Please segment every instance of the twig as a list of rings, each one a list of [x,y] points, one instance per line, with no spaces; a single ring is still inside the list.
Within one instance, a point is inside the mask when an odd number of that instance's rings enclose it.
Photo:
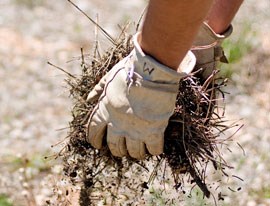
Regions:
[[[136,33],[139,29],[139,27],[142,19],[146,11],[147,7],[145,7],[142,13],[143,14],[141,14],[136,27]]]
[[[49,62],[46,63],[49,64],[49,65],[54,67],[63,72],[74,79],[77,79],[75,76],[63,69]]]
[[[95,21],[90,17],[80,8],[73,2],[70,0],[66,0],[70,3],[85,16],[94,24],[99,28],[108,39],[111,43],[116,44],[116,43],[113,37],[106,31]]]
[[[192,168],[191,168],[189,172],[192,177],[196,183],[203,192],[206,197],[209,198],[211,193],[210,192],[207,187],[205,183],[201,181],[201,179],[198,175],[196,171]]]

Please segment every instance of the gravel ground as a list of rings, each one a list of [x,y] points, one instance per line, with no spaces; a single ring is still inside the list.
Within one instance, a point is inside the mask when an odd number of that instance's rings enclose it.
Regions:
[[[65,137],[67,130],[58,130],[66,127],[70,117],[69,113],[71,104],[63,82],[65,74],[47,65],[47,60],[60,66],[75,74],[79,74],[79,63],[75,58],[80,55],[81,46],[88,52],[93,44],[94,28],[89,21],[65,0],[51,2],[43,0],[1,0],[0,5],[0,120],[0,194],[6,194],[15,205],[46,205],[45,201],[49,198],[58,198],[52,195],[52,189],[56,190],[61,197],[61,188],[64,182],[57,182],[61,172],[57,161],[49,161],[42,158],[58,151],[59,147],[51,148]],[[249,35],[242,38],[251,43],[252,48],[241,60],[232,65],[234,71],[227,89],[231,94],[227,96],[226,102],[227,108],[226,115],[229,120],[237,120],[245,126],[234,136],[235,140],[229,146],[233,152],[231,153],[224,149],[227,161],[236,168],[229,172],[243,178],[244,182],[236,178],[228,181],[224,180],[224,186],[236,189],[241,187],[240,191],[235,193],[230,192],[221,205],[262,206],[270,205],[270,162],[269,158],[270,122],[270,70],[270,34],[269,15],[270,4],[269,0],[250,0],[245,2],[234,24],[235,32],[232,38],[238,40],[242,30],[247,24],[250,31]],[[79,0],[77,4],[93,18],[99,13],[99,22],[108,31],[114,35],[117,34],[117,23],[121,24],[130,19],[137,21],[145,4],[145,1],[127,1],[121,0],[116,4],[109,0],[95,1]],[[100,43],[105,49],[109,42],[100,37]],[[245,152],[238,146],[236,142],[241,144]],[[70,60],[75,60],[69,63],[65,63]]]

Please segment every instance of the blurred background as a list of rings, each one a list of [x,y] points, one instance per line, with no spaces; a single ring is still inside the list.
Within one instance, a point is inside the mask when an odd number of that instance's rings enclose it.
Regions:
[[[80,74],[80,47],[87,53],[91,53],[91,49],[94,43],[94,25],[78,11],[66,0],[51,1],[47,0],[0,0],[0,7],[0,148],[0,206],[30,206],[48,205],[52,198],[56,202],[60,199],[64,190],[60,190],[64,183],[61,181],[61,162],[54,160],[55,155],[61,148],[61,143],[69,130],[65,129],[71,119],[70,111],[72,104],[68,96],[68,90],[64,84],[65,74],[47,64],[48,61],[74,74]],[[231,152],[226,149],[223,151],[228,163],[234,167],[230,175],[236,175],[245,181],[241,181],[237,178],[224,179],[224,188],[235,192],[230,191],[223,201],[218,205],[265,206],[270,205],[270,77],[270,0],[246,0],[234,21],[234,32],[230,39],[223,43],[231,64],[222,66],[222,74],[229,79],[225,101],[226,107],[226,119],[236,121],[245,126],[234,136],[234,140],[230,144]],[[122,25],[129,21],[137,22],[147,2],[142,0],[117,1],[101,0],[73,0],[76,4],[94,19],[98,18],[99,23],[111,34],[116,37],[119,32],[118,24]],[[213,205],[213,201],[207,201],[198,196],[183,202],[183,205]],[[153,195],[148,205],[165,205],[162,195]],[[100,48],[104,50],[111,44],[100,34]]]

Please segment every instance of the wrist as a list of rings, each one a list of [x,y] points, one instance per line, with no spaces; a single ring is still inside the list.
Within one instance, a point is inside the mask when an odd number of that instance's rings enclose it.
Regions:
[[[178,65],[176,71],[172,69],[155,58],[152,57],[152,55],[147,54],[143,49],[140,44],[141,37],[141,33],[140,32],[135,35],[133,40],[135,49],[134,50],[134,55],[136,56],[135,67],[140,70],[138,73],[143,76],[145,75],[146,79],[157,82],[165,82],[178,83],[180,79],[184,77],[188,74],[191,73],[195,65],[196,61],[194,54],[190,51],[188,51],[186,55],[183,59]]]

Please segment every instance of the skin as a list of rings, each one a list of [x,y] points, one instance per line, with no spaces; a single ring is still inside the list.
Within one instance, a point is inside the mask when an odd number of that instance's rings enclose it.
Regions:
[[[243,0],[215,0],[212,7],[209,12],[207,16],[206,21],[211,28],[218,34],[220,34],[224,32],[228,28],[236,14],[240,7],[243,2]]]
[[[203,5],[200,0],[150,0],[148,7],[148,9],[142,29],[141,37],[139,42],[144,52],[153,57],[163,64],[175,70],[177,70],[180,63],[191,46],[201,24],[205,18],[212,4],[213,0],[204,0]]]
[[[243,0],[203,0],[203,4],[201,0],[183,0],[179,1],[173,0],[150,0],[149,2],[148,9],[142,29],[141,35],[139,39],[139,43],[144,51],[144,52],[158,60],[161,63],[175,70],[177,70],[180,63],[190,48],[194,39],[195,38],[200,26],[204,20],[211,26],[216,33],[222,33],[227,29],[240,6]]]

